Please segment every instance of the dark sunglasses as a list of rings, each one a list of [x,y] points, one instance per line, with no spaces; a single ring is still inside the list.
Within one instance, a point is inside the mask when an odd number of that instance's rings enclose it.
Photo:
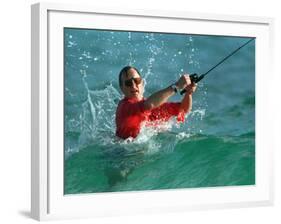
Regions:
[[[138,85],[142,82],[142,78],[140,77],[136,78],[132,78],[128,80],[125,80],[124,82],[127,87],[132,87],[133,86],[133,82],[135,82],[136,85]]]

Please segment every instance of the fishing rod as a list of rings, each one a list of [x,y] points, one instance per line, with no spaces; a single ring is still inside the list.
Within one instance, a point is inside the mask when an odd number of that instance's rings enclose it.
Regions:
[[[191,80],[191,82],[196,83],[197,83],[202,80],[205,76],[217,67],[230,57],[233,55],[242,48],[248,44],[253,40],[256,38],[251,38],[251,39],[239,47],[224,58],[221,61],[211,68],[206,72],[200,75],[196,74],[197,73],[192,74],[189,76]],[[180,92],[181,95],[185,93],[186,91],[185,89]]]

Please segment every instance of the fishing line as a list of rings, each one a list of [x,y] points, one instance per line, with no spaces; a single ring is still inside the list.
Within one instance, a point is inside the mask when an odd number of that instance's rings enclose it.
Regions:
[[[251,38],[251,39],[236,49],[224,58],[218,63],[212,67],[206,72],[201,75],[195,74],[197,73],[192,74],[189,76],[191,80],[191,82],[196,83],[197,83],[201,80],[209,73],[225,61],[233,55],[242,48],[248,44],[253,40],[256,38]],[[185,89],[180,92],[181,95],[185,93],[186,91]]]

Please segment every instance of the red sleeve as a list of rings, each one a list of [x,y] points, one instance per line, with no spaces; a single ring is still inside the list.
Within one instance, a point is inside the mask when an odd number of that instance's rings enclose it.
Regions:
[[[181,103],[165,103],[158,107],[156,108],[151,111],[151,115],[149,116],[149,120],[154,121],[158,120],[167,121],[173,116],[176,116],[178,121],[184,122],[184,113],[180,113],[180,107]]]

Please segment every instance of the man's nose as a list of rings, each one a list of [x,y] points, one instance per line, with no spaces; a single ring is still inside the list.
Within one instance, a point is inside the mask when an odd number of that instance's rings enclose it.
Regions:
[[[137,88],[139,86],[134,82],[136,81],[132,81],[132,86],[133,88]]]

